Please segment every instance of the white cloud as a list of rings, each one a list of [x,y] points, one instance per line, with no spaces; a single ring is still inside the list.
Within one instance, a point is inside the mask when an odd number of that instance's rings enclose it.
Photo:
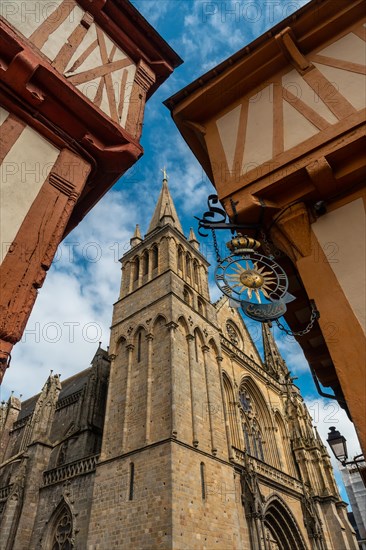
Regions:
[[[287,1],[269,0],[232,0],[218,1],[194,0],[186,3],[191,8],[184,19],[182,42],[183,49],[182,54],[184,59],[191,64],[193,77],[198,76],[204,70],[208,70],[251,42],[260,35],[280,21],[304,5],[306,0]]]
[[[140,12],[149,22],[153,26],[157,26],[160,20],[164,18],[169,10],[172,9],[173,4],[173,0],[132,0],[132,2],[135,6]]]
[[[15,346],[12,356],[11,368],[7,371],[1,390],[1,398],[6,399],[12,389],[18,394],[22,394],[24,399],[38,392],[51,370],[62,374],[62,380],[88,367],[100,340],[105,348],[109,342],[109,329],[112,313],[112,305],[118,297],[120,281],[120,266],[118,259],[128,248],[138,210],[125,202],[123,192],[110,191],[94,209],[60,246],[54,263],[39,294],[24,333],[22,341]]]

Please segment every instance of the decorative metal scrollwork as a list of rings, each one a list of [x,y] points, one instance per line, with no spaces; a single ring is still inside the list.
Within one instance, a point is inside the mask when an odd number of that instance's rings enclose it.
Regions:
[[[237,230],[246,229],[259,229],[259,224],[242,224],[232,223],[229,219],[224,209],[222,208],[217,195],[212,194],[208,196],[208,210],[203,214],[202,218],[195,217],[198,221],[198,234],[204,237],[208,236],[208,233],[202,232],[202,229],[208,229],[212,230],[221,229],[228,229],[233,232]],[[235,217],[236,215],[235,205],[232,201],[232,205]]]

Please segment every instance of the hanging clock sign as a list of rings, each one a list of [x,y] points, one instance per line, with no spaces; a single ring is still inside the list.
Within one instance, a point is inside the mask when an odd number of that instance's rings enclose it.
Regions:
[[[220,261],[216,269],[215,276],[216,283],[224,294],[239,303],[245,314],[254,319],[262,322],[276,319],[282,316],[286,311],[286,303],[294,298],[287,293],[288,281],[286,274],[280,265],[272,259],[255,251],[261,245],[258,241],[246,237],[238,236],[230,241],[227,245],[232,254]]]

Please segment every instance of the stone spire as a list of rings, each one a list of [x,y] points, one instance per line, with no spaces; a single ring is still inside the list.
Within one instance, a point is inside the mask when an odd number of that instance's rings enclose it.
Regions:
[[[271,330],[271,325],[268,323],[262,323],[262,333],[264,356],[264,364],[267,371],[271,374],[277,378],[288,375],[289,373],[285,360],[282,357],[280,353]]]
[[[141,243],[143,239],[142,238],[140,230],[139,224],[137,224],[132,238],[130,239],[130,243],[131,247],[134,247]]]
[[[156,207],[148,229],[147,235],[154,230],[167,224],[168,223],[170,224],[183,234],[183,231],[175,208],[174,203],[170,194],[168,186],[168,180],[165,169],[163,172],[164,175],[162,187]]]
[[[48,441],[52,425],[53,418],[56,410],[56,406],[61,388],[61,384],[59,375],[53,375],[52,370],[36,402],[31,421],[31,441]]]
[[[195,235],[193,228],[190,228],[190,231],[188,239],[189,242],[195,249],[199,250],[200,246],[200,244]]]

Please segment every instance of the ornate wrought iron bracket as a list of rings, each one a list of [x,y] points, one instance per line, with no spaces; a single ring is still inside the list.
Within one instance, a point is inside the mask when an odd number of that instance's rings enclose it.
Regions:
[[[208,210],[204,212],[202,218],[195,217],[198,221],[198,232],[200,236],[207,237],[208,233],[202,232],[202,229],[217,230],[229,230],[233,233],[246,229],[251,229],[257,232],[261,227],[261,221],[262,223],[264,204],[262,208],[259,222],[255,224],[238,224],[237,219],[236,204],[231,198],[230,201],[233,212],[233,222],[226,212],[223,208],[222,208],[217,195],[212,194],[208,196]]]

